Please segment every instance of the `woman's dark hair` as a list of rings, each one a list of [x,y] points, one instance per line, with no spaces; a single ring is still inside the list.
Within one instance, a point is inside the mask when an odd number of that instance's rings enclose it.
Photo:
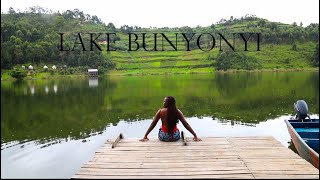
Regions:
[[[167,129],[169,134],[172,134],[173,132],[173,130],[175,126],[178,122],[178,111],[176,107],[176,102],[174,98],[175,97],[169,96],[166,97],[167,111],[168,126]]]

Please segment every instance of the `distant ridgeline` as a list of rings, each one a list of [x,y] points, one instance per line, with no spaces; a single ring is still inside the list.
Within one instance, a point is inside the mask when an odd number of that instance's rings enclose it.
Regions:
[[[229,20],[223,19],[206,27],[197,26],[192,28],[187,26],[171,28],[166,27],[158,28],[154,27],[146,28],[124,25],[117,29],[112,23],[105,24],[95,15],[85,14],[77,9],[60,12],[54,12],[38,7],[31,7],[27,12],[17,12],[11,7],[7,13],[1,15],[1,69],[10,69],[17,67],[33,65],[36,69],[45,65],[66,65],[70,67],[96,68],[101,69],[132,70],[163,70],[167,68],[182,69],[197,69],[205,71],[211,69],[246,69],[303,68],[315,66],[319,66],[319,24],[313,23],[305,27],[300,23],[286,24],[275,22],[249,15],[239,18],[235,18],[231,16]]]

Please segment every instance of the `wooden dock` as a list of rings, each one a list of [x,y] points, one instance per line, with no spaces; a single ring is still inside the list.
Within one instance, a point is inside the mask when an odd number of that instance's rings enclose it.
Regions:
[[[291,150],[284,146],[272,137],[211,137],[201,138],[202,142],[195,142],[188,138],[186,147],[182,141],[168,143],[159,141],[158,139],[151,139],[145,142],[141,142],[136,139],[121,139],[115,148],[111,148],[114,140],[108,140],[96,153],[92,159],[81,167],[80,169],[72,178],[76,179],[81,178],[98,178],[111,179],[123,178],[127,179],[140,178],[148,179],[159,178],[252,178],[297,178],[301,179],[314,178],[319,179],[319,170],[314,167],[309,163]]]

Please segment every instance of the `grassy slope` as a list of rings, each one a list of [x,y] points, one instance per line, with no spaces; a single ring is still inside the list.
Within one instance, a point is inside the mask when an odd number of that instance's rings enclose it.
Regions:
[[[164,47],[165,51],[149,52],[142,49],[141,45],[141,41],[139,38],[140,48],[138,51],[118,51],[108,53],[104,52],[104,55],[116,63],[116,69],[112,70],[110,74],[116,75],[141,74],[157,74],[180,73],[196,73],[211,72],[215,71],[214,65],[216,61],[219,50],[217,47],[210,51],[206,52],[200,50],[184,51],[184,44],[178,34],[178,51],[173,51],[171,46],[165,42]],[[260,46],[261,51],[256,51],[256,44],[249,41],[248,45],[249,45],[247,52],[243,52],[244,44],[236,47],[240,53],[244,53],[248,56],[253,56],[262,64],[262,70],[294,70],[303,69],[307,70],[311,69],[314,70],[319,68],[312,68],[310,61],[315,49],[316,44],[312,42],[296,43],[297,47],[296,51],[292,50],[292,44],[267,44],[261,43]],[[175,41],[175,36],[173,32],[162,30],[150,30],[142,32],[148,32],[147,37],[146,44],[151,46],[152,48],[153,42],[152,32],[161,32],[168,36],[169,39]],[[233,32],[245,32],[248,22],[241,22],[243,23],[233,24],[227,28]],[[121,37],[121,42],[127,48],[128,36],[120,33],[116,34]],[[294,28],[290,25],[277,23],[279,27],[284,26],[287,28]],[[161,50],[161,40],[159,37],[157,41],[158,50]],[[217,24],[217,30],[225,27]],[[258,21],[249,21],[253,24],[257,24]],[[219,42],[217,36],[216,38],[216,46]]]
[[[200,50],[193,50],[189,52],[185,51],[176,51],[154,52],[148,52],[141,50],[134,52],[125,52],[123,51],[111,52],[107,55],[105,52],[106,56],[116,63],[116,70],[111,71],[111,74],[146,74],[179,73],[202,72],[210,72],[214,71],[213,65],[216,61],[218,53],[218,49],[216,48],[209,52],[204,52]],[[244,53],[248,56],[254,56],[262,65],[263,70],[290,69],[298,69],[305,68],[303,69],[311,68],[310,61],[310,57],[313,53],[314,48],[317,44],[310,42],[301,44],[297,44],[297,51],[291,51],[292,45],[281,45],[263,44],[260,46],[261,52],[255,51],[255,47],[249,47],[249,52],[239,52]]]

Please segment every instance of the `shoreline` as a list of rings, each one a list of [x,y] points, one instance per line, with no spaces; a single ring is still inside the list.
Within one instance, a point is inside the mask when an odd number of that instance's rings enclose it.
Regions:
[[[139,71],[141,72],[136,72],[133,70],[112,70],[107,73],[106,73],[97,77],[110,76],[139,76],[160,75],[170,75],[191,74],[202,74],[223,73],[230,73],[247,72],[251,73],[268,72],[319,72],[319,67],[317,68],[302,68],[284,69],[278,68],[280,69],[270,69],[248,70],[241,70],[231,69],[224,71],[225,70],[206,69],[205,71],[201,71],[201,69],[186,69],[185,71],[181,70],[179,71],[181,72],[170,72],[171,69],[166,69],[166,71],[158,72],[157,71],[149,72],[145,70]],[[57,74],[53,75],[49,75],[46,73],[37,73],[40,74],[36,77],[27,77],[23,80],[40,80],[38,79],[47,80],[69,78],[70,78],[74,79],[88,77],[87,73],[63,75]],[[5,70],[5,74],[1,75],[1,81],[14,81],[16,80],[9,75],[11,71],[12,70]],[[2,77],[3,75],[6,77]]]
[[[125,70],[120,70],[120,72],[115,70],[111,71],[112,72],[105,75],[110,76],[137,76],[156,75],[167,75],[186,74],[203,74],[222,73],[230,73],[247,72],[251,73],[258,72],[319,72],[319,68],[295,68],[293,69],[270,69],[250,70],[242,70],[230,69],[225,71],[223,70],[216,70],[212,69],[211,71],[193,71],[190,69],[192,71],[187,72],[186,71],[176,72],[163,72],[157,73],[156,71],[154,72],[144,72],[146,71],[138,72],[130,71],[130,70],[127,72],[122,72]]]

